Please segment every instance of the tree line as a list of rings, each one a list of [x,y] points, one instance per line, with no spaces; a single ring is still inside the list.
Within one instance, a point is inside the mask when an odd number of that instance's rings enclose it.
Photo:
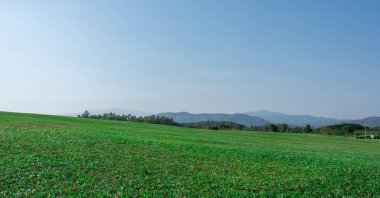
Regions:
[[[168,117],[154,115],[146,116],[135,116],[130,114],[126,115],[125,114],[121,115],[116,114],[111,112],[97,115],[93,114],[86,110],[85,112],[80,115],[78,115],[78,117],[83,118],[102,119],[110,120],[129,121],[140,122],[156,124],[170,125],[175,126],[179,126],[179,123],[175,122],[172,118],[168,118]]]
[[[346,136],[353,137],[357,137],[365,135],[365,130],[366,130],[368,134],[374,134],[379,137],[380,133],[380,127],[375,127],[371,128],[369,127],[365,127],[359,124],[338,124],[340,125],[325,126],[318,128],[317,131],[319,134],[330,135]]]
[[[215,130],[245,130],[247,127],[245,125],[236,123],[235,122],[219,121],[203,121],[201,122],[184,123],[180,124],[185,127],[192,128],[197,128]]]
[[[181,125],[186,127],[193,128],[209,129],[214,130],[233,130],[254,131],[267,132],[300,133],[312,133],[313,131],[312,127],[309,125],[304,126],[306,127],[293,126],[289,126],[289,125],[284,123],[280,124],[269,124],[262,126],[247,126],[242,124],[234,123],[236,122],[216,121],[204,121],[200,122],[197,122],[182,124]]]
[[[280,124],[269,124],[262,126],[255,126],[247,127],[247,130],[253,131],[272,132],[278,132],[299,133],[312,133],[313,131],[312,127],[308,124],[304,126],[306,127],[294,126],[289,126],[288,124],[284,123]]]

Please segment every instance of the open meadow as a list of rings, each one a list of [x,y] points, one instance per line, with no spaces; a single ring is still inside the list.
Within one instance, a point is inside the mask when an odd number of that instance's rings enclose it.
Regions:
[[[232,131],[216,131],[176,127],[125,121],[111,121],[41,115],[0,112],[0,197],[59,196],[136,196],[164,196],[168,197],[219,196],[297,196],[315,197],[328,196],[345,196],[376,197],[380,196],[380,141],[360,140],[351,138],[306,134],[296,134]]]

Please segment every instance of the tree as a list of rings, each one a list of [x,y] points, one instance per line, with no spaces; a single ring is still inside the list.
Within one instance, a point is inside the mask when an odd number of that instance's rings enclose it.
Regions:
[[[290,132],[291,131],[294,133],[302,133],[304,130],[304,128],[297,126],[293,126],[295,127],[290,128]]]
[[[288,125],[284,123],[279,126],[280,128],[280,132],[287,132],[288,130]]]
[[[90,116],[90,112],[86,110],[85,110],[80,117],[85,118],[89,118]]]
[[[269,125],[270,131],[274,132],[278,132],[278,128],[277,125],[271,124]]]
[[[313,130],[309,124],[307,124],[304,129],[304,132],[307,133],[311,133]]]

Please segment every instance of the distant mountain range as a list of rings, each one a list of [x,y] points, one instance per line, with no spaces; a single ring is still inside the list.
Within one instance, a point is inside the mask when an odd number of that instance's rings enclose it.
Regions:
[[[304,126],[308,124],[315,128],[332,125],[347,123],[352,123],[357,124],[366,125],[370,127],[380,126],[380,117],[370,117],[363,119],[357,120],[337,119],[331,118],[319,117],[308,115],[290,115],[282,113],[268,111],[266,110],[259,111],[253,111],[244,113],[234,114],[193,114],[185,112],[173,113],[161,113],[157,115],[169,117],[174,119],[174,121],[181,123],[197,122],[204,121],[230,121],[249,126],[261,126],[270,123],[276,124],[285,123],[292,126]]]
[[[197,122],[206,121],[228,121],[237,123],[242,124],[248,126],[261,126],[265,125],[269,123],[268,121],[259,117],[246,115],[247,114],[227,114],[215,113],[211,113],[193,114],[185,112],[181,112],[177,113],[161,113],[157,115],[162,116],[173,118],[174,122],[185,123]]]
[[[229,114],[219,113],[208,113],[194,114],[186,112],[180,112],[176,113],[170,112],[156,114],[162,116],[173,118],[174,121],[181,123],[186,123],[206,121],[229,121],[250,126],[261,126],[270,123],[278,124],[282,123],[286,123],[293,126],[304,126],[308,124],[315,128],[319,127],[324,126],[347,123],[352,123],[357,124],[366,125],[370,127],[380,126],[380,117],[370,117],[362,119],[354,120],[337,119],[331,118],[320,117],[308,115],[292,115],[264,110],[259,111],[252,111],[244,113]],[[100,114],[112,112],[118,114],[129,114],[139,116],[143,116],[152,115],[153,113],[144,112],[140,111],[124,109],[112,108],[114,109],[100,109],[88,110],[92,114]],[[72,113],[70,114],[63,114],[66,116],[76,116],[82,113]]]
[[[291,115],[263,110],[259,111],[245,113],[248,115],[260,117],[267,120],[272,123],[286,123],[290,125],[301,126],[305,126],[307,123],[314,127],[317,127],[333,125],[347,123],[360,124],[364,126],[365,125],[369,127],[373,127],[380,126],[380,117],[370,117],[362,119],[355,120],[343,119],[335,119],[331,118],[319,117],[307,115]]]
[[[269,122],[276,123],[286,123],[290,125],[300,126],[304,126],[308,124],[309,124],[314,127],[326,126],[330,125],[341,124],[347,122],[349,122],[349,120],[342,120],[330,118],[318,117],[307,115],[291,115],[280,113],[263,110],[259,111],[251,112],[246,112],[247,115],[260,117],[269,121]]]
[[[351,121],[351,123],[360,124],[364,126],[365,125],[371,127],[380,126],[380,117],[368,117],[368,118],[356,120]]]

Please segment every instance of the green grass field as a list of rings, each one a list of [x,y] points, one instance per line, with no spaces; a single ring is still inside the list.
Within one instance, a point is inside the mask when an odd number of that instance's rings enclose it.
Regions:
[[[290,196],[299,197],[341,196],[380,197],[380,141],[360,140],[350,138],[325,136],[308,134],[292,134],[203,130],[130,122],[98,120],[27,114],[9,113],[0,112],[0,197],[59,196],[109,196],[113,197],[124,196],[148,196],[185,197],[202,196],[206,197],[225,196],[231,197],[258,196]]]

